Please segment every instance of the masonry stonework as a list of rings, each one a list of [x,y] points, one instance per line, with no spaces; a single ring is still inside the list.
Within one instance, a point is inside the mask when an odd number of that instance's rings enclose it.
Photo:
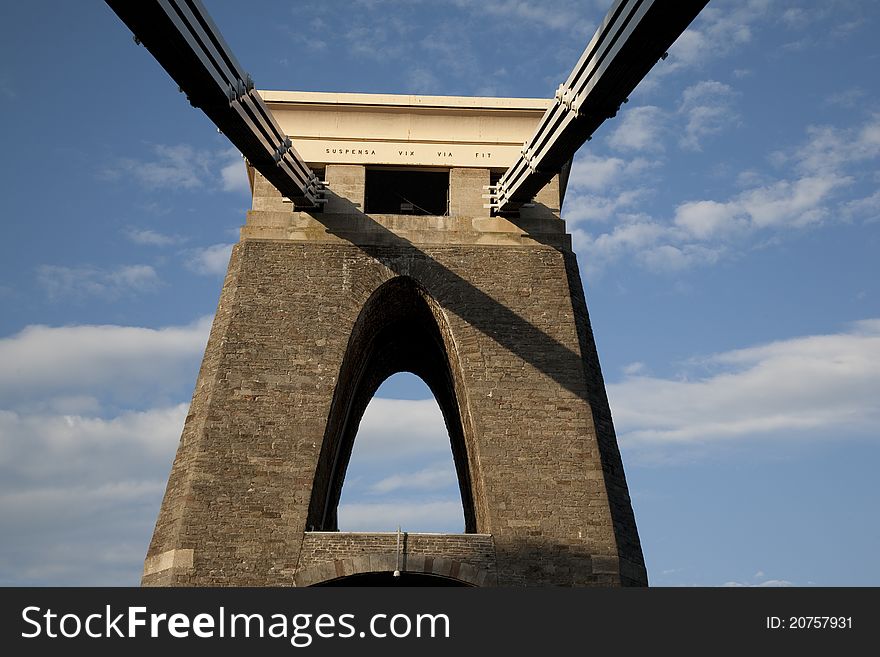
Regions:
[[[564,184],[557,175],[519,216],[491,216],[474,197],[488,181],[489,169],[450,170],[450,216],[372,215],[363,214],[364,165],[327,164],[330,195],[323,212],[295,211],[260,175],[250,171],[254,201],[232,255],[193,398],[145,564],[143,585],[313,585],[370,572],[390,572],[403,560],[404,568],[478,586],[611,586],[648,584],[645,568],[576,261],[559,214]],[[402,555],[394,534],[355,534],[336,531],[336,507],[353,441],[365,407],[382,380],[401,370],[421,375],[438,400],[448,428],[464,507],[466,533],[455,535],[408,534]]]

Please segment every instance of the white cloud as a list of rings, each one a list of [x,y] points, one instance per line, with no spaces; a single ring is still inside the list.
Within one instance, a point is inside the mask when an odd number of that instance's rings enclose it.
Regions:
[[[543,28],[559,31],[572,31],[578,34],[591,35],[595,28],[594,24],[584,18],[585,13],[581,4],[570,0],[546,0],[541,3],[531,3],[520,0],[453,0],[457,6],[467,8],[476,13],[490,14],[492,22],[508,21],[514,29],[520,29],[524,26],[531,30]]]
[[[37,270],[37,280],[51,300],[81,300],[88,297],[95,297],[112,300],[125,296],[155,291],[161,282],[154,268],[148,265],[133,265],[121,266],[115,269],[104,269],[92,266],[71,267],[52,265],[41,265]]]
[[[668,227],[647,218],[637,218],[632,221],[616,225],[611,232],[594,235],[578,227],[571,231],[574,250],[583,258],[588,272],[595,274],[608,264],[619,259],[627,254],[646,251],[659,245],[665,238],[668,233]]]
[[[595,191],[605,189],[618,180],[625,165],[625,160],[615,157],[602,158],[590,153],[586,153],[577,157],[573,162],[568,183],[569,189],[587,189]]]
[[[414,44],[413,38],[404,38],[411,26],[394,13],[384,12],[373,16],[359,12],[355,13],[357,23],[349,26],[342,34],[345,39],[349,56],[379,61],[405,60],[406,54]]]
[[[457,485],[457,477],[453,461],[450,459],[435,463],[428,467],[411,473],[397,473],[383,478],[370,486],[369,490],[374,493],[383,494],[404,490],[415,491],[425,491],[436,490]]]
[[[672,378],[633,375],[607,387],[621,444],[628,447],[711,444],[719,441],[797,437],[833,440],[845,433],[873,435],[880,421],[880,409],[875,392],[880,389],[880,318],[855,323],[849,330],[837,334],[800,337],[712,355],[695,362],[679,376]],[[699,374],[698,368],[708,368],[710,373]]]
[[[811,47],[848,36],[855,30],[865,24],[867,16],[865,10],[872,3],[858,2],[842,2],[808,3],[808,7],[788,7],[779,15],[779,20],[787,29],[795,31],[816,26],[821,23],[822,27],[796,43],[806,43]]]
[[[785,580],[771,579],[755,583],[747,582],[728,581],[721,585],[723,587],[739,588],[740,587],[757,587],[768,588],[791,587],[796,586],[792,582]]]
[[[693,239],[706,240],[751,230],[788,227],[799,228],[818,223],[830,217],[870,217],[875,213],[877,200],[872,196],[839,204],[834,202],[835,195],[854,183],[858,174],[863,173],[867,163],[880,157],[880,116],[874,115],[862,125],[843,130],[832,126],[810,127],[804,144],[788,153],[775,152],[772,159],[780,166],[790,165],[796,174],[792,177],[749,187],[727,201],[702,200],[683,203],[676,208],[674,223]],[[742,179],[746,182],[759,177],[751,171]]]
[[[704,265],[713,264],[718,261],[722,253],[721,249],[714,249],[695,244],[686,244],[679,246],[674,246],[670,244],[665,244],[643,250],[638,255],[639,259],[646,268],[652,271],[661,272],[679,271],[698,265]]]
[[[638,374],[642,374],[646,372],[646,364],[640,361],[636,361],[625,365],[622,369],[623,373],[628,376],[633,376]]]
[[[828,216],[830,211],[827,204],[833,194],[850,183],[850,178],[830,174],[804,177],[793,181],[783,180],[767,185],[748,189],[727,202],[705,201],[695,201],[683,203],[676,208],[674,223],[694,238],[704,240],[750,229],[761,229],[786,226],[798,228],[819,222]]]
[[[678,112],[686,118],[686,124],[679,142],[680,146],[687,150],[700,151],[705,138],[721,132],[738,121],[738,116],[732,107],[732,101],[736,94],[730,86],[713,80],[697,82],[684,90]]]
[[[667,113],[662,108],[651,105],[640,106],[624,111],[607,140],[610,147],[618,151],[631,152],[660,152],[664,150],[663,138],[672,131],[672,124],[676,117],[684,121],[681,128],[676,128],[680,133],[679,146],[686,150],[699,151],[707,138],[723,131],[739,121],[739,116],[733,106],[737,93],[729,85],[713,80],[704,80],[691,85],[683,91],[679,105],[674,114]],[[612,159],[604,162],[585,162],[586,166],[593,165],[593,174],[613,175],[623,164]],[[605,164],[599,169],[598,164]]]
[[[120,158],[102,171],[102,176],[109,180],[120,180],[126,178],[131,178],[149,189],[190,189],[201,187],[209,175],[209,157],[207,153],[198,151],[188,144],[167,145],[157,144],[150,147],[154,159]]]
[[[798,171],[806,175],[826,175],[830,173],[837,173],[880,156],[880,115],[875,114],[861,126],[843,129],[832,126],[812,126],[807,129],[807,142],[791,154],[777,153],[777,161],[781,163],[792,163]]]
[[[736,202],[748,217],[753,225],[759,228],[784,225],[800,227],[820,221],[827,215],[828,209],[823,205],[832,193],[850,182],[849,178],[833,175],[825,176],[809,176],[793,181],[783,180],[768,186],[749,190],[740,195]]]
[[[399,524],[407,531],[463,532],[463,510],[449,438],[439,406],[435,399],[411,400],[377,398],[372,399],[359,426],[338,510],[340,529],[352,531],[393,531]]]
[[[163,247],[182,243],[187,239],[177,235],[166,235],[150,229],[143,229],[129,228],[124,231],[125,236],[133,243],[142,245]]]
[[[756,234],[773,232],[763,240],[774,239],[783,231],[808,227],[835,220],[875,220],[880,214],[880,195],[874,192],[861,198],[843,199],[843,191],[871,183],[872,165],[880,155],[880,115],[874,115],[860,125],[844,129],[829,126],[809,127],[804,143],[785,152],[778,151],[771,154],[776,167],[789,167],[791,176],[777,179],[750,169],[736,177],[742,190],[724,200],[704,199],[686,201],[675,208],[671,220],[639,212],[655,190],[645,186],[643,173],[657,163],[639,158],[630,161],[617,157],[603,158],[591,155],[580,157],[573,170],[573,192],[566,200],[563,215],[571,229],[575,250],[584,257],[585,269],[593,276],[609,264],[627,256],[650,271],[667,272],[714,263],[738,245],[747,245]],[[730,95],[727,90],[710,81],[690,87],[683,97],[681,113],[694,118],[689,112],[709,97]],[[684,138],[694,144],[717,128],[698,122],[684,128]],[[581,227],[587,222],[613,222],[617,224],[607,232],[595,234]],[[639,186],[626,188],[623,183],[637,178]],[[588,189],[589,193],[578,193],[578,189]]]
[[[147,404],[162,398],[163,389],[177,390],[174,379],[191,376],[204,349],[211,323],[211,317],[205,317],[189,325],[164,327],[159,329],[111,325],[87,325],[60,327],[32,325],[11,336],[0,339],[0,396],[6,406],[33,408],[38,402],[51,403],[52,408],[59,408],[58,403],[67,404],[69,409],[94,408],[92,398],[123,395],[132,400],[139,399]]]
[[[846,218],[862,219],[873,222],[880,220],[880,190],[871,195],[863,198],[856,199],[846,202],[843,206],[843,213]]]
[[[451,454],[448,435],[440,408],[435,399],[415,400],[388,399],[375,397],[370,401],[359,426],[352,459],[357,456],[367,462],[392,458],[421,457],[445,453]]]
[[[826,105],[841,107],[847,109],[853,109],[863,104],[867,95],[866,91],[859,87],[850,87],[848,89],[830,94],[825,100]]]
[[[426,94],[435,93],[437,89],[442,88],[442,84],[438,76],[431,70],[423,66],[417,66],[410,68],[407,72],[408,89],[413,93],[420,94]]]
[[[689,234],[698,239],[705,239],[733,231],[736,227],[743,227],[743,220],[738,216],[738,209],[735,204],[712,201],[698,201],[681,204],[677,207],[674,221],[676,225],[686,230]]]
[[[222,165],[220,170],[221,184],[223,191],[228,192],[250,194],[250,186],[243,158],[237,149],[231,148],[226,153],[228,162]]]
[[[795,7],[791,7],[783,11],[781,18],[783,22],[787,27],[797,29],[805,27],[811,20],[810,16],[803,8]]]
[[[624,112],[622,117],[612,133],[608,136],[608,143],[614,149],[624,151],[663,151],[662,137],[666,129],[665,125],[667,120],[664,112],[659,107],[648,105],[631,109]]]
[[[679,37],[669,50],[669,58],[660,66],[656,67],[659,74],[663,75],[683,69],[701,66],[715,58],[723,56],[752,41],[752,25],[759,24],[772,4],[769,0],[748,0],[744,2],[736,1],[718,5],[710,5],[703,9],[692,25]]]
[[[144,404],[177,389],[184,368],[189,388],[196,359],[203,349],[210,321],[206,319],[190,326],[155,329],[113,326],[31,327],[0,341],[0,394],[8,410],[0,410],[0,519],[7,537],[0,561],[0,581],[7,584],[135,584],[170,464],[187,410],[186,404],[155,407],[142,411],[125,410],[109,417],[96,415],[110,398],[124,394]]]
[[[221,276],[226,273],[232,250],[233,244],[220,243],[205,247],[193,249],[187,252],[186,267],[196,273],[204,275],[217,275]]]
[[[642,175],[646,170],[655,167],[656,163],[643,158],[635,158],[629,161],[618,157],[600,157],[590,152],[585,152],[575,157],[568,180],[568,187],[571,191],[584,189],[595,192],[602,191],[615,186],[624,181]]]
[[[187,411],[186,403],[142,412],[126,412],[112,418],[52,415],[26,415],[0,410],[0,523],[4,533],[3,548],[0,554],[0,585],[136,585],[170,466]]]
[[[185,143],[171,145],[155,144],[149,146],[150,156],[141,158],[129,157],[116,158],[98,173],[101,178],[112,181],[132,180],[149,190],[190,190],[202,188],[218,188],[223,191],[237,193],[249,192],[249,186],[240,154],[233,148],[218,150],[201,150]]]
[[[630,216],[628,212],[646,196],[650,194],[650,190],[645,188],[633,188],[608,196],[589,194],[571,194],[566,199],[563,211],[563,218],[571,226],[590,221],[605,222],[614,219],[620,220],[626,216]]]
[[[13,101],[17,99],[19,95],[15,88],[12,85],[5,75],[1,75],[0,78],[0,95],[4,96],[9,101]]]
[[[150,469],[157,461],[164,467],[170,465],[169,456],[173,454],[179,439],[189,404],[179,404],[174,406],[143,411],[127,411],[108,419],[92,416],[37,414],[24,414],[13,411],[0,410],[0,467],[13,478],[31,480],[42,485],[51,482],[48,488],[41,488],[38,498],[42,499],[60,486],[86,487],[88,492],[94,493],[90,483],[112,480],[138,480],[158,474]],[[24,491],[4,495],[19,500],[35,493]]]
[[[136,584],[189,404],[179,402],[189,397],[211,322],[208,317],[191,324],[156,329],[108,325],[56,327],[32,326],[0,340],[0,520],[4,536],[0,559],[0,583],[27,585]]]
[[[365,503],[340,504],[338,511],[339,527],[341,531],[395,531],[399,525],[405,531],[417,532],[422,531],[445,532],[455,533],[464,531],[463,509],[459,500],[439,500],[437,501],[410,503],[402,502],[369,504]]]

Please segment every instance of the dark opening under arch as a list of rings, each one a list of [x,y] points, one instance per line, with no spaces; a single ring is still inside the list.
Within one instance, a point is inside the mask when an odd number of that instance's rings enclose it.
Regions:
[[[309,509],[308,526],[312,530],[333,531],[338,529],[337,508],[356,433],[367,405],[382,382],[397,372],[410,372],[425,380],[440,407],[449,436],[460,489],[466,532],[473,533],[482,529],[480,519],[484,516],[474,502],[482,498],[474,488],[475,478],[468,455],[472,431],[461,390],[456,387],[457,359],[448,326],[439,305],[412,278],[400,276],[385,283],[375,290],[364,306],[352,330],[337,382],[313,484]]]

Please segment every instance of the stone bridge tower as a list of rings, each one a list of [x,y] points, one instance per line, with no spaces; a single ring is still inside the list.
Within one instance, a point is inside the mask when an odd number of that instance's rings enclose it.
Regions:
[[[298,212],[258,173],[249,168],[254,202],[231,258],[196,388],[145,564],[144,585],[293,585],[377,583],[398,568],[410,582],[487,585],[647,585],[647,577],[575,258],[559,212],[567,180],[567,168],[516,214],[495,217],[484,206],[484,190],[513,162],[551,100],[262,92],[264,99],[304,160],[329,183],[331,192],[322,212]],[[465,534],[407,534],[400,549],[396,534],[337,532],[336,509],[355,433],[367,404],[384,378],[401,371],[414,372],[430,386],[442,410],[451,440],[465,514]]]

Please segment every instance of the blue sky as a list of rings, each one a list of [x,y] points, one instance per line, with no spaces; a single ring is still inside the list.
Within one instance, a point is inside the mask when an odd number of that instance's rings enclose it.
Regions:
[[[633,95],[576,158],[563,214],[574,237],[652,585],[878,585],[880,420],[880,100],[876,2],[713,1]],[[231,248],[250,202],[240,158],[102,2],[52,2],[5,3],[0,11],[0,134],[4,148],[0,302],[0,584],[136,584],[158,510]],[[263,89],[549,97],[566,76],[610,3],[606,1],[281,2],[204,1],[241,63]],[[457,530],[461,516],[445,429],[424,385],[404,375],[387,381],[365,416],[344,492],[341,522],[351,529]],[[390,446],[396,458],[380,461],[375,455]]]

